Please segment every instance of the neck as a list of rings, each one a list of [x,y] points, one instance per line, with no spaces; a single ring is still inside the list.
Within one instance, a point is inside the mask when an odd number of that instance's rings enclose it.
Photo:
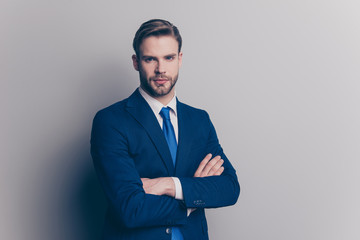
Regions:
[[[160,102],[165,106],[173,99],[175,93],[174,92],[170,92],[170,93],[164,96],[154,97],[154,98]]]

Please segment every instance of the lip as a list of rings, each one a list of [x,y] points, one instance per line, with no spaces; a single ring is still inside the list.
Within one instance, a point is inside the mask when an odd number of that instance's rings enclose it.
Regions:
[[[161,85],[166,83],[167,81],[168,83],[168,79],[154,79],[154,82]]]

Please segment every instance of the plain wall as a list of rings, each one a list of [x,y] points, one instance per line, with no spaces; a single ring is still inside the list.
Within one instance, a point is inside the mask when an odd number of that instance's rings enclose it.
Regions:
[[[118,1],[0,0],[0,104],[1,108],[0,225],[1,239],[26,240],[50,239],[55,240],[96,240],[100,234],[106,205],[102,191],[97,181],[89,152],[89,141],[92,119],[96,111],[130,95],[139,84],[137,72],[133,70],[131,61],[133,36],[141,23],[152,18],[166,18],[179,27],[183,37],[183,63],[177,87],[177,94],[180,100],[208,111],[216,128],[221,144],[237,171],[242,190],[239,200],[235,206],[207,211],[210,239],[215,240],[231,239],[260,240],[266,239],[277,240],[355,240],[360,239],[360,173],[360,26],[359,1],[285,0],[215,1]]]

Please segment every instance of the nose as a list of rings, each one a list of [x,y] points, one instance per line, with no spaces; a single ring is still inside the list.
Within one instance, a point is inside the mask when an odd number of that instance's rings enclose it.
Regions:
[[[165,65],[161,60],[159,61],[158,61],[155,71],[157,74],[163,74],[167,71],[165,69]]]

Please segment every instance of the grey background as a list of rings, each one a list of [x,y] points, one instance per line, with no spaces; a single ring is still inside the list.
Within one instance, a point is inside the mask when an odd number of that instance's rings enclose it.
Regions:
[[[264,0],[240,1],[118,1],[1,0],[0,5],[0,56],[1,102],[0,231],[1,239],[94,240],[100,235],[105,205],[104,197],[96,178],[89,153],[89,137],[92,119],[96,111],[130,95],[138,85],[138,77],[131,64],[131,41],[136,30],[142,22],[151,18],[166,18],[178,26],[184,39],[184,56],[177,91],[180,100],[208,111],[215,125],[222,145],[237,171],[242,190],[238,203],[231,207],[207,211],[211,239],[282,240],[326,239],[331,240],[360,240],[359,174],[360,144],[360,95],[360,27],[359,0],[268,1]]]

